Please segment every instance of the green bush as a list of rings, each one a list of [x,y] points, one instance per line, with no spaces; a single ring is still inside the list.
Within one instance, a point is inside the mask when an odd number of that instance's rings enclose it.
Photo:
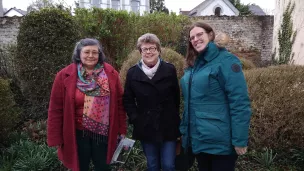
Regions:
[[[32,12],[24,17],[22,22],[20,25],[20,31],[17,38],[17,51],[16,60],[18,72],[18,76],[21,82],[23,95],[30,101],[32,106],[31,110],[27,112],[28,118],[46,118],[47,108],[51,88],[54,77],[58,71],[71,62],[72,52],[75,44],[80,38],[79,30],[70,13],[66,11],[54,8],[47,9],[44,9],[37,12]]]
[[[183,27],[188,19],[186,16],[178,16],[174,14],[166,15],[168,14],[160,13],[146,14],[142,16],[134,13],[129,13],[126,11],[119,11],[111,9],[104,9],[95,8],[91,9],[77,9],[75,12],[75,19],[82,29],[82,37],[95,37],[102,43],[106,55],[110,63],[119,69],[126,56],[133,51],[139,36],[148,32],[156,34],[162,42],[162,46],[170,47],[175,50],[179,48],[179,44],[182,34]]]
[[[0,170],[4,170],[4,169],[17,171],[48,170],[59,170],[61,163],[58,161],[56,149],[48,147],[45,143],[41,144],[38,144],[31,141],[25,140],[19,140],[21,141],[15,143],[11,145],[11,147],[7,149],[3,152],[2,157],[0,163],[1,165]]]
[[[300,148],[304,148],[304,79],[304,66],[277,66],[275,67],[262,68],[245,71],[249,92],[252,103],[252,111],[253,113],[251,121],[250,136],[250,142],[249,146],[255,149],[261,149],[265,147],[272,149],[288,150],[288,149],[297,147]]]
[[[15,61],[14,63],[16,52],[16,45],[12,44],[11,45],[5,46],[0,48],[0,77],[3,78],[12,78],[16,77],[16,76]]]
[[[1,78],[0,79],[0,102],[1,100],[0,107],[0,141],[1,143],[0,144],[5,143],[6,140],[10,132],[16,127],[19,120],[20,109],[17,106],[16,108],[15,102],[13,96],[13,94],[10,89],[10,82]]]
[[[256,67],[252,61],[245,58],[239,58],[242,64],[242,68],[243,70],[247,70],[251,69],[256,68]]]
[[[163,60],[172,64],[176,67],[177,73],[177,75],[179,79],[182,77],[184,69],[185,63],[184,65],[184,60],[183,56],[182,56],[173,50],[169,48],[162,48],[161,53],[160,55]],[[126,78],[127,73],[129,69],[130,68],[136,64],[141,58],[141,56],[138,50],[135,50],[129,54],[126,61],[123,64],[120,71],[120,77],[122,86],[124,86]]]

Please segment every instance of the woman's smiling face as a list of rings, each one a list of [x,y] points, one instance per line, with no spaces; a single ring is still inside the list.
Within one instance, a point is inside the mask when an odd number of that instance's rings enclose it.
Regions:
[[[190,32],[189,40],[191,43],[193,47],[196,51],[200,53],[201,52],[205,49],[207,45],[210,41],[210,37],[206,30],[200,27],[194,27]]]

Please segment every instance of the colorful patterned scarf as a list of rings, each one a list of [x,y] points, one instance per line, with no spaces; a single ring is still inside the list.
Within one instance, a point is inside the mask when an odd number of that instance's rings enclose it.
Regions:
[[[85,132],[92,135],[91,136],[99,139],[104,136],[108,137],[109,123],[109,114],[110,92],[108,78],[104,70],[103,65],[97,64],[92,73],[93,74],[87,74],[85,69],[83,68],[82,64],[78,64],[77,67],[78,73],[77,88],[85,94],[82,125],[85,129],[89,131]]]

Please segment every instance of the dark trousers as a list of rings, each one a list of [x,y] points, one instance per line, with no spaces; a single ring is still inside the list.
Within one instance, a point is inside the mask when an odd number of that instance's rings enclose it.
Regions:
[[[80,171],[89,171],[90,164],[92,159],[92,161],[95,169],[93,170],[98,171],[111,171],[110,166],[106,164],[107,149],[107,145],[106,143],[98,142],[98,143],[87,136],[83,136],[83,131],[79,130],[76,130],[76,135],[78,155]]]
[[[204,153],[199,153],[196,157],[198,163],[199,171],[234,171],[235,169],[235,164],[238,157],[237,155],[216,155]]]
[[[148,171],[160,171],[160,168],[162,168],[162,171],[175,171],[175,166],[176,146],[176,141],[167,141],[160,143],[146,142],[142,141],[141,143],[143,148],[144,153],[147,159],[147,163]]]

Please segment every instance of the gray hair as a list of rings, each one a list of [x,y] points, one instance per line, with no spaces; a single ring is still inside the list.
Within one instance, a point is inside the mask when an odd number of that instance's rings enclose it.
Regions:
[[[137,44],[137,48],[141,53],[141,47],[143,43],[149,43],[156,44],[156,47],[159,52],[161,52],[161,46],[159,38],[154,34],[150,33],[147,33],[143,35],[138,38]]]
[[[99,55],[98,59],[98,63],[103,63],[105,59],[105,56],[102,50],[102,47],[100,43],[97,39],[87,38],[83,39],[82,39],[78,42],[77,42],[73,52],[72,58],[72,62],[75,63],[79,63],[81,62],[80,58],[80,54],[83,47],[88,46],[98,46]]]

